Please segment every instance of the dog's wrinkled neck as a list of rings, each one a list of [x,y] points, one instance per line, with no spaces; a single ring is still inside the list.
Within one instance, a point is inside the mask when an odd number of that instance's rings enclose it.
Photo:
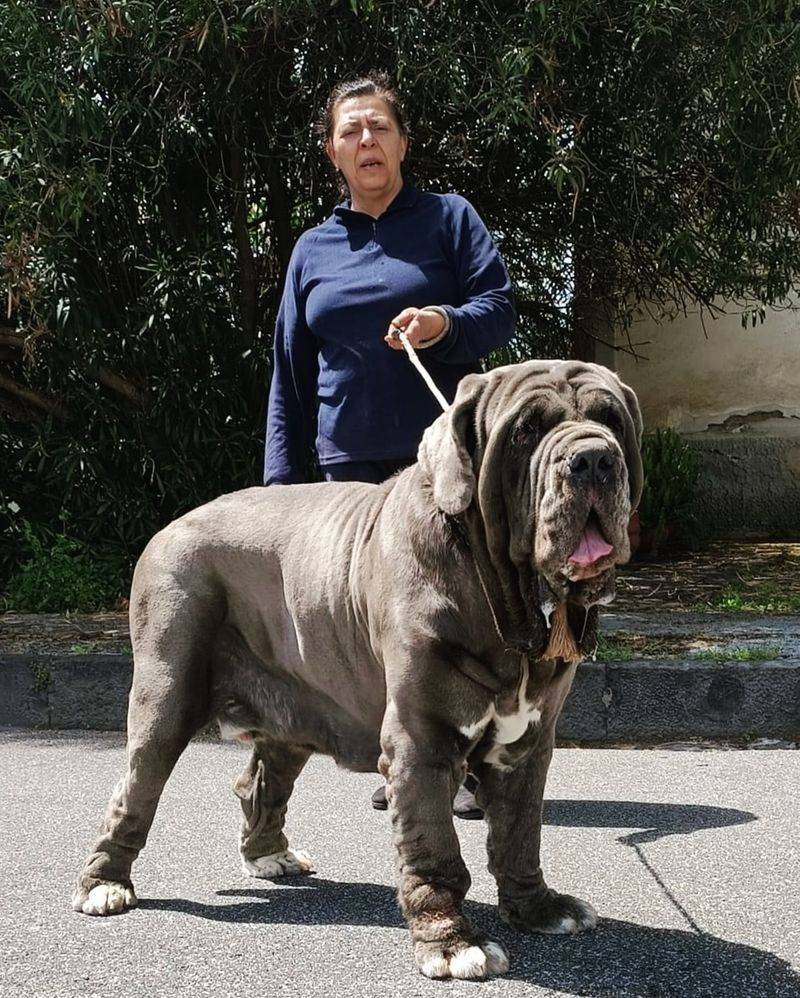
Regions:
[[[566,602],[557,600],[555,596],[536,574],[532,574],[529,592],[519,592],[519,605],[525,613],[512,614],[485,549],[481,558],[481,533],[470,526],[466,515],[446,517],[447,525],[461,546],[470,553],[488,607],[499,639],[508,651],[527,655],[534,659],[552,660],[560,659],[570,664],[577,664],[586,657],[583,647],[590,616],[590,608],[573,608],[582,610],[582,620],[578,623]]]
[[[468,552],[474,565],[480,586],[493,621],[499,640],[506,649],[539,658],[547,643],[547,623],[536,601],[537,576],[533,573],[529,583],[525,588],[531,591],[525,593],[514,570],[515,584],[511,589],[511,577],[507,578],[504,586],[492,561],[478,513],[467,510],[464,514],[446,517],[448,528],[464,550]]]

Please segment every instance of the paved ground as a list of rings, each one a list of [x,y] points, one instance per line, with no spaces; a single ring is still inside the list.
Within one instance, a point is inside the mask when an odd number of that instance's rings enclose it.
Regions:
[[[321,998],[457,995],[704,996],[762,998],[800,996],[800,847],[798,840],[798,753],[794,751],[557,750],[551,770],[544,840],[545,867],[552,885],[591,900],[603,918],[597,931],[586,936],[522,938],[496,920],[494,885],[485,870],[483,823],[458,823],[462,847],[474,881],[467,907],[471,916],[508,944],[513,966],[507,977],[484,983],[427,981],[414,971],[408,940],[395,907],[387,817],[367,806],[377,778],[342,773],[326,760],[314,760],[302,776],[289,815],[290,837],[317,859],[318,875],[281,882],[249,881],[240,876],[235,849],[238,807],[228,787],[246,758],[239,747],[197,742],[188,749],[165,792],[148,847],[133,870],[141,907],[126,915],[101,920],[71,913],[68,902],[73,880],[110,790],[123,770],[123,741],[118,735],[5,732],[0,734],[0,996],[51,998],[66,996],[245,996]]]

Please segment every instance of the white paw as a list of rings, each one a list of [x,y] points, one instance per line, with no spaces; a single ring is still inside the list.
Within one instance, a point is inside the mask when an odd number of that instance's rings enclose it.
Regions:
[[[432,952],[428,946],[426,956],[418,963],[420,971],[429,978],[440,979],[450,977],[460,979],[481,979],[491,975],[504,974],[509,968],[509,958],[504,948],[497,942],[489,940],[479,945],[466,946],[462,949],[450,954],[443,950]]]
[[[242,856],[242,867],[245,874],[251,877],[269,879],[286,875],[314,873],[314,862],[306,851],[292,849],[249,860]]]
[[[85,914],[104,916],[118,913],[137,906],[138,902],[134,890],[117,883],[106,883],[98,885],[91,890],[88,895],[81,891],[77,891],[73,897],[72,904],[74,910]]]
[[[579,910],[580,914],[579,919],[571,915],[564,915],[560,921],[551,927],[541,930],[547,934],[575,934],[596,928],[598,916],[596,911],[591,904],[578,898],[572,898],[573,903]]]

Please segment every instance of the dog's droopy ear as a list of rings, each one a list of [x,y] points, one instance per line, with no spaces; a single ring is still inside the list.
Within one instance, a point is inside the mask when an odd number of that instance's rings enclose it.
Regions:
[[[450,515],[456,515],[467,509],[475,492],[476,481],[468,445],[470,430],[477,403],[487,383],[482,375],[466,375],[460,382],[455,399],[451,407],[434,421],[425,431],[418,450],[418,462],[426,478],[430,481],[434,500],[438,508]]]
[[[642,493],[644,481],[643,467],[641,456],[641,444],[643,429],[643,421],[637,397],[632,389],[620,381],[625,403],[631,418],[631,427],[626,427],[625,438],[625,454],[630,486],[631,507],[632,511],[638,508]]]

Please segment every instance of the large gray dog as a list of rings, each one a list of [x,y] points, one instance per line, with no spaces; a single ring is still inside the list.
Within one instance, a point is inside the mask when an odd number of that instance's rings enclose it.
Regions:
[[[635,396],[613,373],[598,365],[559,361],[533,361],[463,378],[453,405],[425,431],[417,463],[382,485],[347,483],[252,488],[219,498],[172,523],[151,541],[136,566],[131,597],[131,631],[135,664],[128,719],[128,769],[109,802],[101,835],[80,876],[73,906],[86,914],[105,915],[136,905],[130,867],[144,845],[164,784],[191,736],[211,718],[233,736],[252,742],[253,756],[234,788],[244,812],[239,848],[246,873],[257,878],[311,871],[310,858],[289,848],[282,826],[293,784],[312,752],[325,753],[347,768],[384,774],[398,859],[399,901],[411,930],[417,966],[428,977],[478,978],[508,969],[507,953],[467,921],[461,907],[470,883],[453,826],[450,804],[468,766],[480,779],[479,799],[489,825],[489,867],[497,882],[501,916],[523,932],[571,933],[594,927],[597,915],[588,903],[547,888],[539,861],[542,795],[559,714],[579,660],[596,645],[597,605],[613,598],[615,565],[629,558],[627,522],[641,491],[641,419]]]

